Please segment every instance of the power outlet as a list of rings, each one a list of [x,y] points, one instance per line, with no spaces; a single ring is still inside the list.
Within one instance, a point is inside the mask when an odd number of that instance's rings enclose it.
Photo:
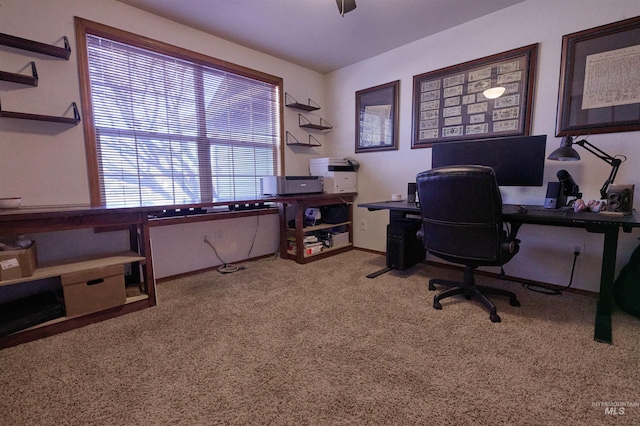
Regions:
[[[360,230],[362,231],[366,231],[367,229],[367,220],[363,219],[361,219],[360,222]]]

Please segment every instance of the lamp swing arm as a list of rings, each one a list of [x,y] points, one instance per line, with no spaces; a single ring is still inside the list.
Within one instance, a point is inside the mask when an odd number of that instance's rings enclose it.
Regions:
[[[622,159],[614,157],[608,154],[587,141],[586,139],[582,139],[582,140],[574,142],[573,143],[580,146],[594,155],[607,163],[612,166],[612,168],[609,176],[599,191],[602,199],[607,198],[608,186],[613,183],[617,174],[619,168],[621,164],[626,158]]]
[[[612,156],[603,151],[592,144],[585,139],[573,142],[573,144],[578,145],[590,152],[602,160],[615,167],[616,165],[619,166],[623,160]]]

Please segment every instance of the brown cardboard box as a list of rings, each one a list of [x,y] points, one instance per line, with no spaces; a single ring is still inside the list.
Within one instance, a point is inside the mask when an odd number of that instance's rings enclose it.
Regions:
[[[9,280],[32,276],[37,267],[37,253],[35,240],[33,243],[28,249],[23,249],[4,251],[0,251],[0,280]]]
[[[114,265],[60,276],[63,288],[65,307],[67,316],[83,315],[122,305],[126,302],[126,291],[124,277],[124,265]]]

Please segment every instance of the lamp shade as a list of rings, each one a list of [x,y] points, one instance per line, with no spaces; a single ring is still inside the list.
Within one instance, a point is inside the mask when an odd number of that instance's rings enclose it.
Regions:
[[[576,150],[572,148],[573,141],[571,136],[567,136],[562,138],[560,147],[552,152],[547,158],[550,160],[565,161],[577,161],[581,159],[580,156]]]

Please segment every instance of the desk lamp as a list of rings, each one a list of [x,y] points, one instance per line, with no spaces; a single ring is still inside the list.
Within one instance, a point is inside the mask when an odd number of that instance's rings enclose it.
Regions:
[[[610,165],[612,169],[608,178],[604,183],[600,191],[601,198],[606,199],[608,186],[613,183],[621,163],[626,160],[626,156],[621,156],[623,159],[614,157],[608,154],[596,147],[585,139],[574,141],[572,136],[566,136],[562,138],[560,147],[551,153],[547,158],[551,160],[564,161],[576,161],[580,160],[580,156],[576,150],[571,146],[575,144],[582,147]]]

